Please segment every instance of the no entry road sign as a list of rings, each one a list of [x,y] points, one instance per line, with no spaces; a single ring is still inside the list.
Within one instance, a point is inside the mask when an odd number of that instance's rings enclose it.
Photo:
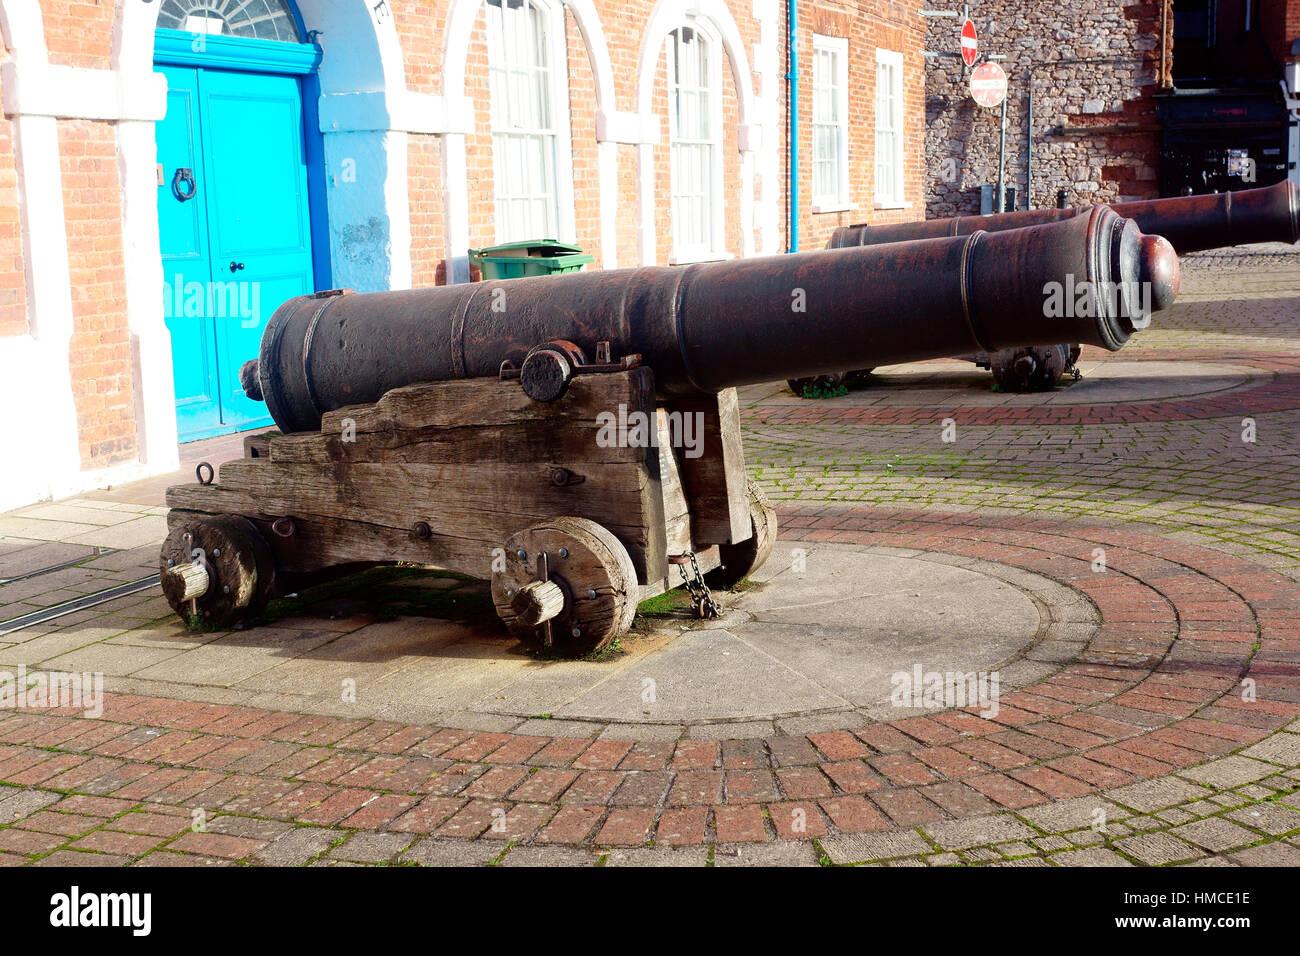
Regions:
[[[961,30],[960,39],[961,55],[967,67],[973,66],[977,57],[977,37],[974,23],[969,19],[965,19]]]
[[[1007,76],[1000,66],[992,62],[986,62],[979,65],[971,74],[970,87],[972,98],[980,105],[986,107],[995,107],[1001,104],[1007,93]]]

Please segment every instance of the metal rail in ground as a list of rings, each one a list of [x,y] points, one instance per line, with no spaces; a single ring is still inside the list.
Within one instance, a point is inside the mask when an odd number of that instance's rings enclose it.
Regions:
[[[0,578],[0,586],[6,585],[77,566],[85,562],[97,559],[101,557],[118,553],[119,549],[107,548],[96,548],[92,554],[87,555],[9,578]]]
[[[96,592],[15,618],[0,622],[0,637],[30,626],[43,623],[123,597],[143,591],[160,584],[160,575],[154,574],[145,578],[115,586],[102,591]]]

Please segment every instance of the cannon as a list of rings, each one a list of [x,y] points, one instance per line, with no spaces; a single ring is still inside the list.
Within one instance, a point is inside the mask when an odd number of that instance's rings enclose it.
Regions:
[[[1113,211],[1136,222],[1141,231],[1158,234],[1169,240],[1179,254],[1260,242],[1300,242],[1300,190],[1289,180],[1273,186],[1229,192],[1110,204]],[[1076,218],[1094,207],[1031,210],[880,225],[860,224],[835,229],[826,248],[842,248],[968,234],[978,230],[997,231]],[[999,386],[1009,391],[1044,390],[1053,387],[1079,358],[1079,344],[1055,345],[962,354],[957,357],[991,370]],[[793,391],[799,395],[810,385],[835,386],[853,376],[864,376],[870,368],[847,373],[826,373],[789,382]]]
[[[1102,206],[1086,216],[1020,230],[677,267],[612,270],[367,294],[331,291],[289,299],[275,311],[240,379],[249,398],[265,401],[280,430],[246,437],[244,457],[168,491],[168,535],[161,552],[162,583],[170,604],[191,626],[228,627],[254,621],[270,598],[337,570],[401,561],[489,579],[497,615],[526,645],[564,655],[591,654],[628,630],[640,600],[685,585],[699,614],[717,611],[709,584],[730,586],[758,568],[771,552],[776,530],[774,511],[745,474],[736,386],[810,373],[835,356],[857,363],[903,361],[1072,338],[1117,350],[1146,318],[1130,292],[1143,281],[1155,289],[1153,308],[1167,307],[1178,290],[1178,261],[1171,245]],[[1043,284],[1069,278],[1118,291],[1082,314],[1044,319]],[[809,325],[804,310],[824,318]]]

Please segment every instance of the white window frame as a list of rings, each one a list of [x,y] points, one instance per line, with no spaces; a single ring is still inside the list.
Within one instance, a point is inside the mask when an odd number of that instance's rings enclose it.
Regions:
[[[904,60],[901,53],[884,49],[876,48],[876,59],[875,122],[874,204],[876,209],[895,208],[905,208],[909,205],[905,200],[905,168],[903,91],[905,87],[903,74]],[[893,132],[893,154],[890,158],[893,170],[892,182],[882,183],[880,173],[880,135],[885,132]],[[882,127],[881,84],[881,66],[892,67],[894,80],[891,96],[892,101],[888,126]]]
[[[725,222],[724,163],[722,137],[722,59],[724,54],[721,36],[702,20],[691,18],[668,33],[665,39],[665,57],[668,99],[668,127],[672,237],[670,264],[728,259],[725,240]],[[687,247],[681,239],[682,220],[678,210],[678,193],[677,106],[674,94],[675,34],[680,29],[692,29],[705,44],[708,52],[706,88],[708,94],[709,136],[707,140],[694,140],[693,144],[710,146],[711,151],[708,206],[709,217],[707,245]]]
[[[551,195],[552,235],[524,234],[506,217],[496,214],[503,197],[498,187],[504,182],[503,167],[509,158],[503,154],[502,139],[503,134],[518,134],[518,130],[498,128],[499,114],[492,100],[500,88],[500,74],[506,67],[485,3],[485,23],[489,60],[489,123],[492,134],[494,218],[494,239],[496,243],[547,238],[572,243],[576,239],[570,114],[568,90],[568,68],[565,15],[562,4],[553,0],[523,0],[537,9],[545,24],[547,61],[545,83],[550,109],[550,126],[545,129],[527,131],[528,135],[549,137],[553,153]]]
[[[826,213],[851,209],[848,158],[849,125],[848,120],[848,38],[813,34],[812,173],[813,213]],[[834,187],[830,192],[818,193],[817,188],[817,166],[828,162],[833,163]],[[819,127],[833,131],[835,140],[835,155],[831,157],[819,157]],[[829,84],[818,81],[818,64],[823,56],[830,57],[833,64]],[[832,98],[834,120],[830,122],[818,121],[827,96]]]

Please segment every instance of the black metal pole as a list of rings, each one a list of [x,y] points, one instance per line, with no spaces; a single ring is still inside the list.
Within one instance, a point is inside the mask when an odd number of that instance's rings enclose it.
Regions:
[[[1004,95],[1001,107],[1000,130],[1000,139],[996,196],[996,212],[1001,213],[1006,212],[1005,201],[1005,182],[1004,178],[1006,134],[1007,99]]]

